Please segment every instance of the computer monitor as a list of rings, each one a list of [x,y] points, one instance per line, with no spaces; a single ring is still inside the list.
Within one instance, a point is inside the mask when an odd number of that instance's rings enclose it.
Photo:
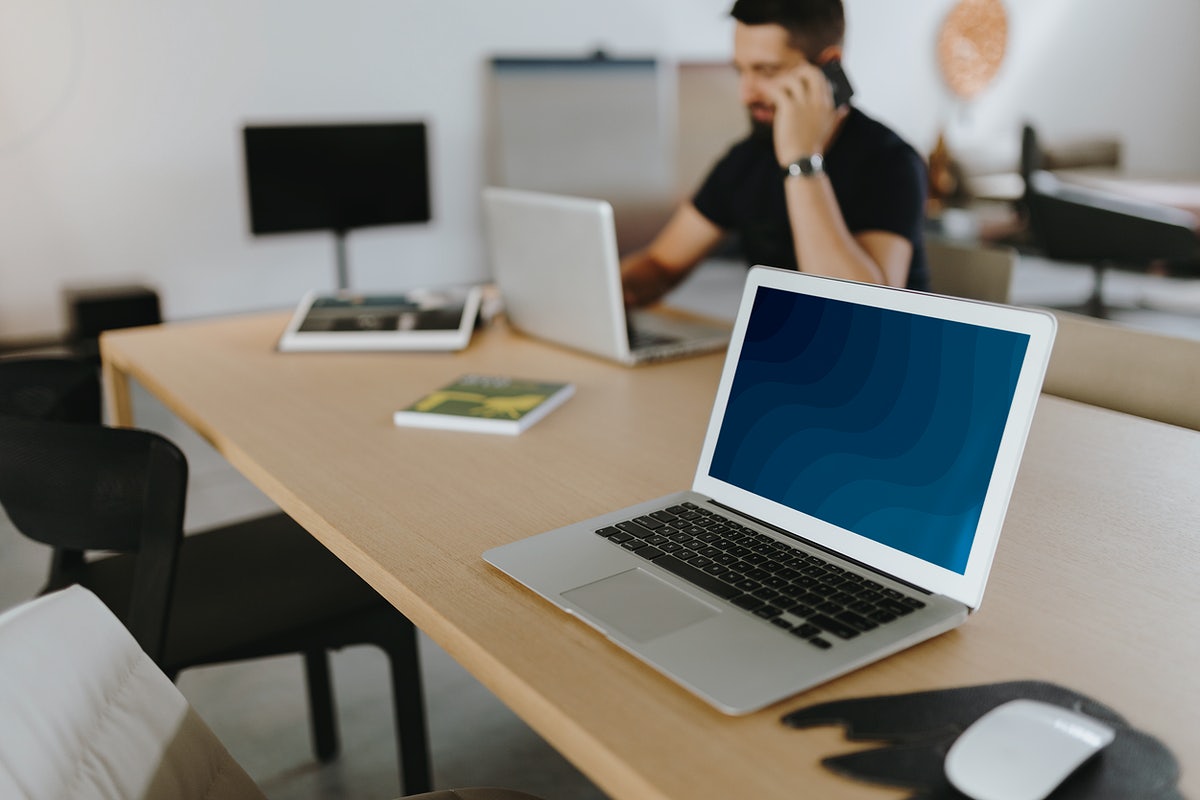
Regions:
[[[260,234],[331,229],[337,237],[339,288],[348,287],[344,238],[350,229],[375,226],[426,222],[431,219],[426,127],[423,121],[279,125],[247,125],[242,128],[251,233]]]

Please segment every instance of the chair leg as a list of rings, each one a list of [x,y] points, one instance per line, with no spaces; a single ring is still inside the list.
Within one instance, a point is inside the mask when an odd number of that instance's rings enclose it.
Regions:
[[[316,757],[320,762],[328,762],[337,757],[340,748],[330,673],[328,652],[324,648],[305,651],[304,658],[310,708],[310,721]]]
[[[417,794],[432,791],[432,781],[427,730],[416,627],[406,618],[396,613],[400,627],[399,635],[383,646],[388,652],[391,668],[398,752],[401,768],[401,790],[404,795]]]
[[[1093,289],[1091,294],[1086,303],[1085,310],[1088,315],[1101,319],[1106,319],[1110,316],[1104,301],[1103,292],[1104,280],[1108,265],[1104,263],[1096,263],[1092,265],[1094,274]]]

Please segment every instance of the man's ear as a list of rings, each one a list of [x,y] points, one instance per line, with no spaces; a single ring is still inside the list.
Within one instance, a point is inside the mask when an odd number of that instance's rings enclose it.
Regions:
[[[832,61],[842,59],[842,45],[830,45],[821,52],[814,63],[817,66],[821,66]]]

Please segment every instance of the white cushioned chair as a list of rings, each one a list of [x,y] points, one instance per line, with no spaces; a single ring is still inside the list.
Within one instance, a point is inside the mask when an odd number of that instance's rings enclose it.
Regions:
[[[263,794],[172,683],[139,646],[123,624],[88,590],[76,585],[0,612],[0,798],[7,800],[63,800],[69,798],[116,800],[263,800]],[[414,796],[428,800],[538,800],[527,794],[503,789],[482,788],[440,791]]]

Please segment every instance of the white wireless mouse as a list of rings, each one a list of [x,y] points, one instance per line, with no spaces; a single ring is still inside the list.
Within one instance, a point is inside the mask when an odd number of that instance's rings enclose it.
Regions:
[[[945,774],[955,788],[974,800],[1043,800],[1087,759],[1111,743],[1116,735],[1112,727],[1096,719],[1063,707],[1038,701],[1022,699],[1003,704],[986,713],[967,728],[948,750],[944,765]]]

